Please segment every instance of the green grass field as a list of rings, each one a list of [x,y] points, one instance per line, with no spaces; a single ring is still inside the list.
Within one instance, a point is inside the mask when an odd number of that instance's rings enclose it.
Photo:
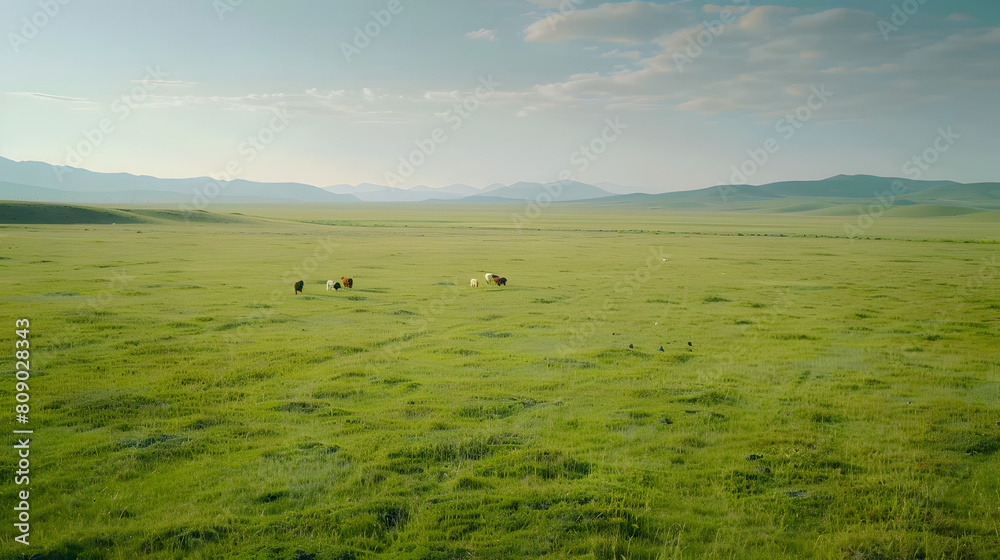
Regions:
[[[862,240],[843,237],[845,217],[795,213],[666,211],[619,205],[556,205],[521,230],[510,218],[522,205],[425,205],[215,209],[191,222],[157,209],[51,210],[53,223],[0,225],[0,299],[4,308],[6,426],[14,431],[14,320],[31,319],[31,546],[15,543],[15,437],[9,434],[2,454],[0,558],[218,558],[299,560],[583,558],[602,559],[987,559],[1000,557],[1000,233],[993,218],[914,211],[878,218]],[[507,288],[468,286],[488,271],[508,277]],[[326,280],[353,276],[355,289],[327,293]],[[45,222],[46,209],[33,205],[34,222]],[[301,278],[306,292],[294,296],[291,283]]]

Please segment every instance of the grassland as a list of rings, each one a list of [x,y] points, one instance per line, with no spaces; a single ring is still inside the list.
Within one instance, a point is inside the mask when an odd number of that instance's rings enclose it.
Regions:
[[[520,205],[357,205],[338,208],[219,208],[191,223],[158,209],[103,209],[135,217],[135,221],[0,226],[0,288],[10,349],[16,318],[32,320],[32,546],[13,542],[13,439],[2,453],[0,558],[449,559],[453,558],[764,559],[1000,558],[1000,321],[1000,249],[995,221],[967,216],[881,217],[862,240],[843,238],[843,216],[663,211],[614,206],[556,205],[519,231],[509,217]],[[487,271],[509,277],[507,288],[468,286]],[[354,291],[325,292],[326,279],[353,276]],[[291,282],[305,279],[306,293],[294,296]],[[14,408],[11,376],[2,397]]]

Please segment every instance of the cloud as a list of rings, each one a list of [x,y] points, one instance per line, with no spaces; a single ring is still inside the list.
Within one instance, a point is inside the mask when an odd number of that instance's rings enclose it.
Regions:
[[[569,0],[526,0],[529,2],[540,8],[554,10],[559,9],[563,9]]]
[[[199,85],[199,82],[194,82],[175,80],[145,80],[142,79],[138,80],[131,80],[131,83],[148,84],[154,84],[158,86],[192,86]]]
[[[905,31],[887,43],[878,31],[878,15],[870,11],[842,8],[814,11],[776,6],[760,6],[713,21],[685,16],[684,6],[626,2],[573,12],[551,26],[543,19],[525,29],[525,41],[565,41],[584,38],[609,42],[641,44],[643,49],[605,51],[602,58],[623,57],[624,53],[658,51],[645,57],[631,58],[625,68],[576,74],[561,81],[540,85],[519,94],[525,111],[544,110],[551,107],[614,106],[672,106],[678,110],[705,114],[742,113],[749,115],[779,115],[804,103],[801,92],[826,83],[838,95],[822,113],[832,119],[860,118],[882,112],[904,110],[922,102],[937,101],[949,92],[999,83],[994,61],[1000,58],[1000,28],[971,30],[951,35],[924,28]],[[723,14],[723,8],[711,5],[704,12]]]
[[[726,6],[721,6],[712,4],[703,5],[703,12],[711,14],[720,14],[727,11],[734,13],[742,13],[751,10],[752,6],[745,5],[743,6],[730,5]]]
[[[468,38],[475,39],[486,39],[490,41],[495,41],[496,37],[497,30],[488,30],[482,27],[480,30],[467,33],[464,36]]]
[[[7,95],[32,97],[36,97],[49,100],[70,102],[77,103],[85,103],[90,104],[95,102],[88,99],[48,94],[37,92],[7,92]]]
[[[609,58],[613,58],[615,57],[620,58],[633,59],[637,59],[641,58],[642,54],[639,50],[624,51],[620,51],[617,49],[611,51],[603,53],[600,57]]]
[[[954,13],[947,16],[947,21],[957,21],[964,22],[975,21],[975,19],[972,15],[964,13]]]
[[[526,42],[555,42],[581,39],[617,43],[644,43],[662,35],[666,29],[683,27],[689,18],[689,11],[678,2],[670,4],[661,4],[634,0],[629,2],[600,4],[596,8],[568,10],[552,14],[528,26],[524,31]]]

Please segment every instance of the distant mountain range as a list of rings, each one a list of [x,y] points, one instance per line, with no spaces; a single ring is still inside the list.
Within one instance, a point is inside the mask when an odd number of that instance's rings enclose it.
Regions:
[[[861,175],[839,175],[824,180],[780,182],[757,186],[747,185],[725,185],[697,190],[656,194],[633,194],[601,200],[623,204],[634,204],[649,207],[661,206],[676,209],[720,210],[725,211],[807,212],[819,215],[843,215],[858,214],[860,206],[892,208],[896,214],[956,215],[977,211],[1000,210],[1000,182],[965,184],[948,181],[922,181]],[[935,206],[936,211],[928,208],[903,210],[907,206]]]
[[[202,207],[207,202],[268,204],[379,202],[413,203],[431,201],[478,202],[506,202],[530,200],[622,205],[638,205],[651,208],[692,209],[728,211],[805,212],[820,215],[845,215],[859,212],[860,205],[888,203],[896,213],[922,215],[952,215],[1000,209],[1000,183],[963,184],[949,181],[919,181],[860,175],[841,175],[818,181],[793,181],[759,185],[726,185],[696,190],[655,194],[641,193],[640,189],[609,183],[589,184],[572,181],[548,184],[521,182],[510,185],[494,184],[482,189],[463,184],[436,187],[420,186],[404,189],[365,183],[358,185],[334,185],[322,188],[299,183],[264,183],[242,180],[220,183],[208,178],[166,179],[122,173],[108,174],[35,162],[17,162],[0,157],[0,200],[74,203],[172,204]]]

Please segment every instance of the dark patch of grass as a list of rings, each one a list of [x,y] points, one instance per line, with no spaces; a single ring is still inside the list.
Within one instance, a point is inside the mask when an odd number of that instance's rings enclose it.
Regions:
[[[995,436],[976,435],[972,442],[966,449],[966,454],[972,456],[979,455],[988,456],[993,454],[1000,450],[1000,440]]]
[[[537,450],[528,452],[504,455],[500,460],[495,459],[480,464],[482,468],[479,474],[487,474],[503,478],[533,476],[546,480],[563,479],[579,479],[587,476],[591,473],[592,467],[588,462],[579,460],[560,451],[552,450]]]
[[[301,413],[312,413],[322,408],[323,405],[314,403],[302,402],[290,402],[274,406],[271,410],[282,412]]]
[[[484,489],[491,487],[490,483],[482,479],[473,477],[462,476],[456,480],[455,487],[458,490],[464,490],[471,491]]]
[[[160,434],[138,439],[128,439],[118,442],[118,450],[130,448],[139,449],[146,449],[156,444],[170,441],[179,442],[187,441],[187,438],[183,438],[179,436],[166,434]]]
[[[730,300],[726,298],[719,296],[708,296],[703,299],[703,303],[713,303],[726,302],[730,302]]]
[[[615,364],[624,361],[634,361],[638,359],[647,359],[653,356],[649,353],[635,349],[625,348],[613,348],[597,353],[593,358],[598,362],[602,364]]]
[[[331,454],[336,453],[341,450],[340,446],[334,445],[326,445],[321,443],[311,442],[297,445],[296,448],[302,451],[318,452],[326,454]]]
[[[814,422],[824,424],[835,424],[844,422],[844,416],[835,413],[824,411],[815,411],[809,414],[809,419]]]
[[[740,470],[736,470],[728,474],[725,479],[725,487],[731,494],[738,498],[743,498],[759,494],[765,491],[774,478],[774,475],[768,470],[756,470],[752,472]]]
[[[597,367],[597,365],[591,362],[561,358],[544,358],[543,360],[549,367],[565,367],[581,369],[591,369]]]
[[[777,333],[772,335],[772,338],[779,340],[807,340],[812,341],[819,340],[819,338],[814,336],[802,333]]]
[[[687,397],[679,398],[677,402],[693,404],[700,404],[708,406],[713,406],[723,404],[728,404],[733,400],[728,393],[724,393],[719,391],[711,391],[700,394]]]
[[[272,503],[289,496],[289,492],[283,490],[281,491],[270,492],[260,495],[256,500],[261,503]]]
[[[482,331],[478,333],[481,336],[487,338],[508,338],[512,336],[512,333],[506,332],[497,332],[487,330],[489,331]]]
[[[220,420],[208,419],[200,419],[188,424],[185,428],[186,430],[197,431],[208,429],[213,427],[225,425],[225,422]]]
[[[482,420],[486,419],[491,420],[504,419],[518,414],[526,408],[526,403],[522,402],[511,402],[488,405],[470,406],[460,408],[455,412],[458,417]]]

